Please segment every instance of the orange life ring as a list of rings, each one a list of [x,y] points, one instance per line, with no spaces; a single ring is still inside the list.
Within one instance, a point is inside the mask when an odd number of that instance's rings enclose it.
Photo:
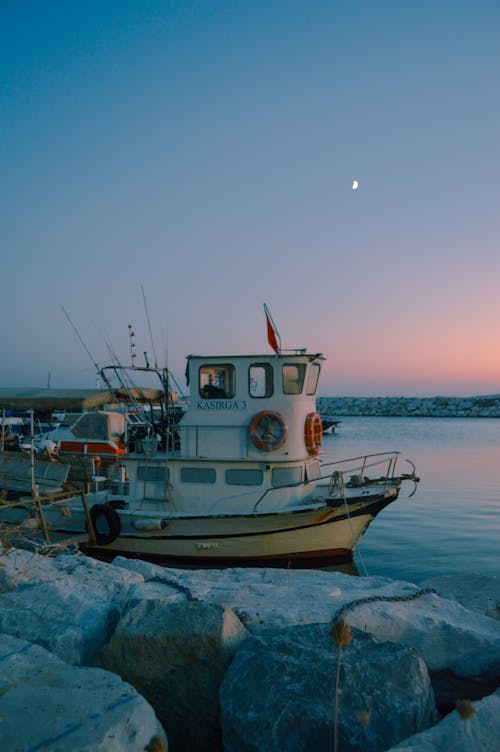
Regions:
[[[315,412],[310,412],[306,418],[304,432],[304,437],[306,449],[309,454],[314,455],[319,453],[322,443],[323,430],[321,416]]]
[[[250,440],[258,450],[267,452],[274,451],[280,448],[285,444],[287,437],[288,429],[281,414],[277,412],[268,411],[264,410],[256,414],[252,419],[248,428],[248,435]]]

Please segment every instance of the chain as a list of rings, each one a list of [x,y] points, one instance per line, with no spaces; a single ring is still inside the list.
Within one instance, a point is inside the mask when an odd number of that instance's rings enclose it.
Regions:
[[[149,583],[152,582],[158,582],[162,584],[166,584],[179,592],[183,593],[186,597],[188,601],[193,601],[198,600],[187,586],[183,585],[177,581],[162,575],[155,575],[146,581]]]
[[[358,606],[380,601],[393,602],[402,602],[414,600],[428,594],[436,594],[436,590],[432,588],[425,588],[427,589],[422,589],[415,593],[409,595],[395,596],[391,596],[375,595],[362,598],[346,603],[338,609],[333,618],[334,624],[347,611]]]
[[[394,596],[389,596],[379,595],[369,596],[348,602],[341,606],[335,613],[333,619],[334,623],[343,616],[345,612],[359,606],[375,602],[408,602],[429,594],[437,594],[435,589],[431,588],[427,588],[408,595]],[[155,575],[147,582],[159,582],[170,586],[179,592],[183,593],[189,601],[198,600],[193,594],[190,589],[177,581],[161,575]]]

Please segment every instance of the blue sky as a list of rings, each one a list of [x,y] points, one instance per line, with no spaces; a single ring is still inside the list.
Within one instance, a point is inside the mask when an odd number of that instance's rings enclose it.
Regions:
[[[137,352],[152,351],[144,305],[146,300],[157,356],[180,380],[186,353],[268,352],[262,303],[269,304],[285,347],[306,347],[327,357],[320,392],[325,395],[470,394],[500,392],[500,355],[497,338],[500,321],[500,189],[498,181],[500,162],[500,3],[491,1],[355,2],[299,1],[197,2],[21,2],[0,6],[0,100],[1,386],[46,385],[59,386],[94,386],[96,370],[61,309],[65,308],[98,364],[129,359],[128,325],[135,327]]]

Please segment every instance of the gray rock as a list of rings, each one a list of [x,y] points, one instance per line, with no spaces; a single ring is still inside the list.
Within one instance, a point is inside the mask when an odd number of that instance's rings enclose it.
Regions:
[[[110,637],[126,601],[130,585],[143,580],[141,575],[102,563],[80,554],[64,555],[53,558],[41,556],[16,549],[12,549],[2,555],[2,582],[3,591],[0,595],[0,632],[39,644],[69,663],[77,665],[91,665],[96,654]]]
[[[441,752],[456,750],[460,752],[498,752],[500,745],[500,690],[476,703],[472,703],[475,712],[469,719],[462,718],[456,710],[452,712],[432,728],[413,736],[392,748],[387,752]]]
[[[148,599],[134,607],[123,617],[108,645],[100,652],[98,664],[116,673],[129,682],[148,699],[168,733],[172,748],[177,752],[213,752],[222,748],[220,727],[218,691],[225,672],[236,650],[248,636],[248,632],[230,608],[195,601],[169,602]]]
[[[443,575],[429,579],[422,584],[422,588],[433,588],[440,596],[457,601],[466,608],[476,611],[496,620],[500,620],[500,578],[492,575],[485,575],[474,573],[455,575]]]
[[[265,568],[241,568],[213,570],[181,570],[164,568],[142,562],[140,571],[148,584],[164,582],[166,595],[174,588],[188,598],[202,600],[206,603],[216,603],[230,606],[253,635],[273,627],[283,627],[308,623],[331,622],[339,608],[353,600],[367,596],[386,596],[391,597],[419,593],[420,589],[415,585],[382,577],[354,577],[340,573],[317,570],[296,570]],[[117,566],[133,570],[137,562],[118,558],[112,562]],[[135,592],[139,594],[144,586],[138,585]]]
[[[137,752],[144,749],[154,736],[164,741],[163,749],[167,749],[166,736],[151,707],[132,687],[113,674],[97,668],[78,668],[69,665],[39,646],[3,634],[0,651],[0,702],[1,712],[0,735],[0,749],[11,752],[26,752],[30,750],[49,750],[53,752]]]
[[[226,674],[220,690],[221,716],[225,752],[302,752],[307,749],[320,752],[333,750],[335,691],[338,651],[326,625],[312,624],[268,632],[247,640],[238,651]],[[424,662],[412,650],[394,644],[377,642],[373,637],[353,629],[353,640],[341,652],[338,716],[338,745],[341,752],[358,752],[362,750],[385,750],[391,745],[436,722],[439,717],[435,707],[433,692]]]
[[[500,623],[474,611],[467,610],[457,602],[442,598],[433,593],[410,601],[387,602],[383,600],[361,604],[347,611],[345,617],[351,625],[368,631],[379,639],[387,639],[413,648],[424,660],[431,676],[439,708],[448,709],[456,699],[466,696],[472,699],[480,698],[496,689],[500,675]]]
[[[429,594],[413,584],[380,577],[355,578],[340,573],[309,570],[251,569],[203,570],[197,571],[166,569],[143,563],[141,572],[148,583],[164,578],[170,588],[177,589],[189,598],[197,598],[207,603],[223,603],[231,607],[252,634],[256,635],[271,628],[310,623],[329,623],[342,612],[350,624],[371,633],[379,639],[400,643],[416,650],[426,662],[432,678],[440,707],[447,711],[458,697],[481,698],[495,689],[500,671],[500,624],[474,611],[469,611],[455,601]],[[127,568],[135,566],[133,561],[119,563]]]

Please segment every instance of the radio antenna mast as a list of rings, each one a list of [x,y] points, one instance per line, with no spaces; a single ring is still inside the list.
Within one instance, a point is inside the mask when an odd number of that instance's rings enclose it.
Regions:
[[[148,327],[154,359],[155,368],[158,369],[158,362],[155,349],[152,333],[148,309],[145,294],[143,285],[141,285],[142,294],[145,308],[146,316]]]

